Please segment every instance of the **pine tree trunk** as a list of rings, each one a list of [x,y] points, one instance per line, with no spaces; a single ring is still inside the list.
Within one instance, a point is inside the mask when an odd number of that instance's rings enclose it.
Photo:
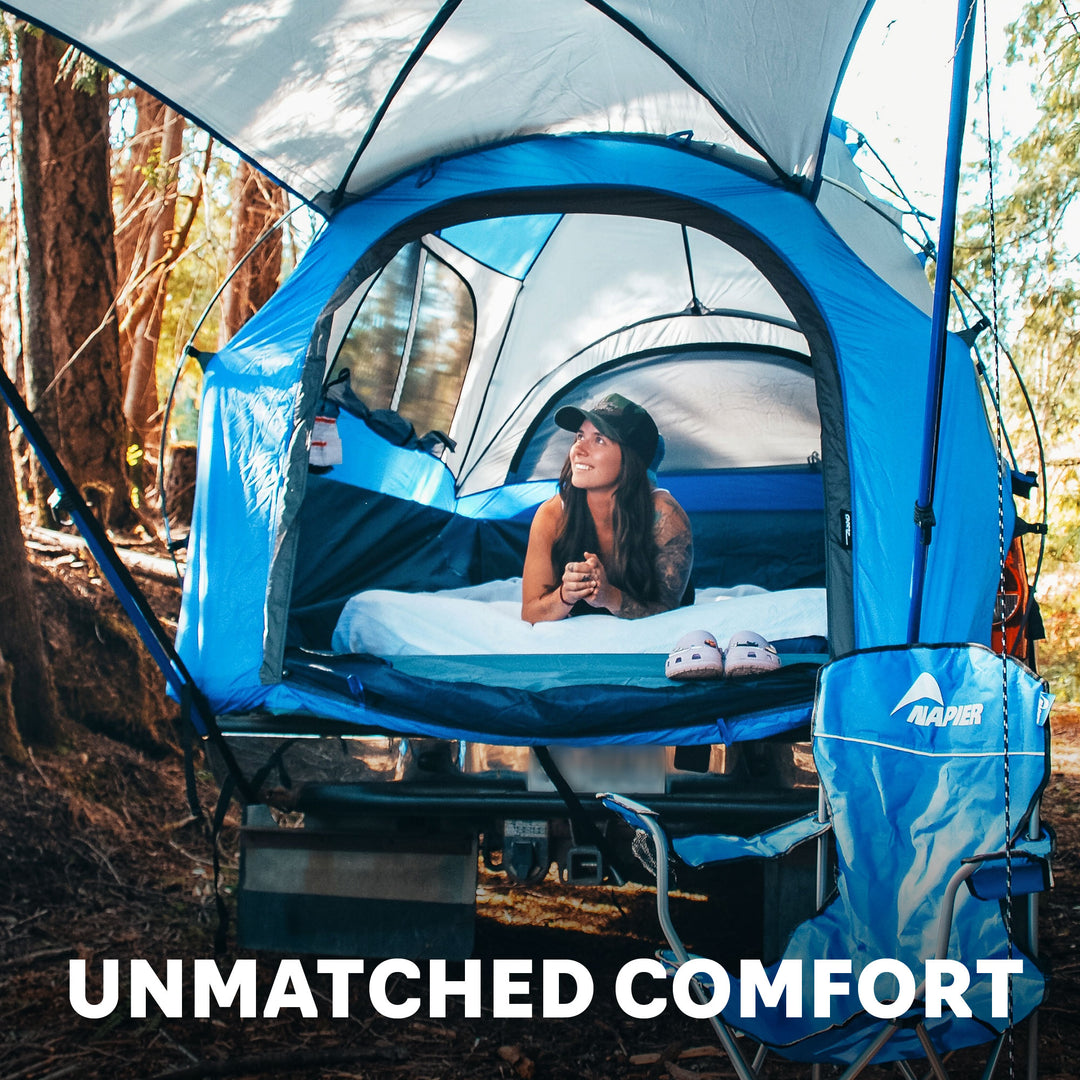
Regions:
[[[145,269],[149,227],[151,215],[146,212],[156,196],[154,180],[159,160],[166,105],[147,91],[137,86],[130,89],[136,112],[136,131],[124,146],[127,156],[119,186],[120,211],[116,222],[115,241],[120,290],[119,306],[121,322],[134,298],[134,292],[139,276]],[[126,373],[132,343],[131,336],[122,334],[121,348]]]
[[[23,34],[19,38],[23,108],[21,183],[29,265],[27,311],[28,336],[26,387],[35,386],[37,408],[55,406],[59,437],[58,450],[79,488],[88,495],[105,523],[119,528],[132,521],[124,470],[125,432],[121,407],[119,336],[113,303],[116,279],[108,137],[108,96],[103,82],[91,93],[73,87],[68,77],[57,81],[57,61],[62,49],[52,37]],[[28,104],[34,108],[37,123],[31,128]],[[44,324],[47,333],[33,332]]]
[[[152,292],[150,302],[130,333],[130,362],[127,373],[123,410],[130,432],[130,445],[138,447],[137,462],[132,465],[132,498],[140,507],[145,501],[144,492],[149,474],[147,456],[156,463],[158,451],[157,427],[159,406],[156,375],[159,337],[171,265],[166,262],[170,238],[174,231],[177,187],[177,165],[183,149],[184,118],[170,109],[164,109],[162,116],[162,132],[158,147],[160,154],[153,200],[145,215],[145,249],[139,261],[143,271],[151,271],[136,293]]]
[[[0,752],[10,757],[18,757],[19,743],[10,736],[20,734],[25,742],[37,745],[55,745],[59,738],[61,727],[56,695],[41,628],[33,598],[33,586],[22,534],[9,442],[5,437],[0,442],[0,566],[4,567],[0,579],[0,690]]]
[[[21,218],[18,205],[19,185],[13,184],[14,205],[5,239],[5,247],[10,274],[7,292],[8,300],[0,341],[5,372],[25,399],[23,353],[22,306],[19,301],[22,290],[21,282],[25,263],[22,247],[25,239],[22,235]],[[32,455],[21,431],[12,435],[12,447],[17,487],[32,495],[34,485],[30,475],[29,460]],[[18,162],[15,153],[18,147],[17,128],[20,116],[17,98],[14,92],[15,75],[13,71],[7,83],[5,97],[7,112],[9,145],[12,149],[12,162],[17,172]],[[12,57],[12,65],[17,64],[17,57]]]
[[[176,197],[176,165],[182,150],[184,119],[168,108],[164,114],[163,132],[160,144],[160,179],[153,205],[147,209],[144,268],[161,267],[146,280],[143,288],[153,291],[153,299],[132,331],[132,359],[125,392],[124,412],[130,426],[144,439],[158,408],[155,374],[158,338],[165,299],[168,268],[161,263],[167,252],[169,236],[173,232]]]
[[[287,210],[287,198],[284,191],[246,162],[240,162],[233,185],[233,217],[230,241],[229,267],[233,267],[245,257],[255,240]],[[264,241],[232,278],[224,294],[221,339],[223,343],[233,336],[254,312],[266,302],[276,289],[281,271],[283,245],[280,229]]]
[[[45,275],[35,268],[44,268],[44,229],[41,190],[42,165],[38,138],[39,118],[35,57],[24,55],[32,50],[34,40],[23,33],[20,37],[12,75],[13,93],[9,100],[12,107],[11,123],[19,182],[16,186],[17,220],[16,239],[20,340],[19,354],[23,364],[22,378],[17,380],[27,404],[49,442],[55,447],[60,447],[60,433],[55,396],[47,392],[54,373],[45,296],[40,285]],[[52,524],[46,502],[53,488],[36,457],[31,452],[25,482],[40,525]]]
[[[126,388],[129,383],[136,338],[133,327],[124,328],[127,314],[139,297],[147,268],[152,229],[158,216],[150,212],[157,195],[161,148],[166,105],[140,87],[133,87],[131,92],[136,112],[136,130],[125,148],[128,155],[120,183],[120,206],[114,237],[118,271],[118,314],[121,328],[120,339],[122,380]]]
[[[11,693],[14,671],[5,661],[0,651],[0,756],[19,763],[23,762],[27,757],[25,747],[18,733]]]

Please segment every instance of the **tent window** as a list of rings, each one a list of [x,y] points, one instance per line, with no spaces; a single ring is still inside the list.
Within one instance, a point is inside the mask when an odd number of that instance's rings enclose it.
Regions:
[[[371,409],[390,407],[401,363],[412,311],[420,248],[417,242],[404,248],[385,266],[360,306],[342,343],[334,368],[334,376],[343,369],[349,369],[351,390]]]
[[[403,247],[383,270],[360,305],[339,350],[330,378],[347,368],[353,392],[371,409],[392,408],[410,421],[417,431],[450,430],[472,349],[476,318],[472,294],[460,276],[416,241]]]

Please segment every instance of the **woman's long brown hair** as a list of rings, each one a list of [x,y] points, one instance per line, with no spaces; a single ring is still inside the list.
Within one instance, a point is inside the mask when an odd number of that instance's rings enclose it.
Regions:
[[[659,598],[659,585],[656,572],[657,548],[654,535],[655,512],[652,487],[644,461],[634,450],[620,444],[621,463],[614,494],[613,521],[613,556],[605,568],[608,579],[615,587],[628,592],[637,600],[647,602]],[[565,564],[570,561],[583,561],[585,551],[599,553],[599,541],[587,500],[587,492],[571,485],[572,467],[568,456],[559,478],[559,491],[564,509],[562,526],[552,547],[553,581],[561,581]]]

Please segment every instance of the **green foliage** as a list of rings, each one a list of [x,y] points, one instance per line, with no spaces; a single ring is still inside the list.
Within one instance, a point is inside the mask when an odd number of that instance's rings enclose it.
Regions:
[[[1076,271],[1080,229],[1080,31],[1060,0],[1029,0],[1009,30],[1008,61],[1032,69],[1038,115],[1032,130],[1009,145],[993,144],[995,191],[992,247],[988,197],[964,216],[955,272],[988,312],[993,308],[995,278],[1000,339],[1007,342],[1029,392],[1043,439],[1047,466],[1046,507],[1050,530],[1039,594],[1049,638],[1041,650],[1044,671],[1055,680],[1057,693],[1080,701],[1077,658],[1080,654],[1080,607],[1076,588],[1080,566],[1080,349],[1080,282]],[[1001,393],[1007,428],[1021,432],[1015,441],[1022,468],[1033,467],[1038,451],[1017,382],[1003,379]],[[988,164],[984,161],[974,165],[968,188],[988,192]],[[1020,509],[1025,518],[1039,517],[1037,507]]]
[[[162,151],[160,145],[150,150],[146,164],[140,167],[138,171],[146,181],[148,186],[157,191],[162,191],[178,180],[179,168],[175,165],[163,164],[161,160]]]
[[[229,261],[233,206],[233,181],[238,164],[238,157],[225,147],[213,145],[207,170],[202,172],[208,146],[208,135],[190,125],[185,134],[184,154],[178,170],[179,190],[189,193],[201,182],[204,190],[186,250],[170,271],[157,353],[158,400],[164,404],[188,341],[202,351],[213,352],[219,345],[221,329],[221,301],[210,304],[230,269]],[[186,359],[183,364],[170,419],[170,441],[195,442],[202,374],[197,363]],[[285,234],[282,277],[287,276],[312,238],[314,225],[295,219]],[[157,167],[152,160],[148,170]]]
[[[59,62],[57,80],[70,79],[74,88],[92,96],[107,83],[110,75],[109,70],[97,61],[71,46],[67,48]]]

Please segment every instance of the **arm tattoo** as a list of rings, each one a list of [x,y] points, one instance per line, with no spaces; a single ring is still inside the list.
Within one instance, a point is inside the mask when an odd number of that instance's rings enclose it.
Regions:
[[[676,505],[667,513],[659,513],[656,525],[656,530],[659,549],[656,563],[659,591],[659,599],[649,602],[641,601],[624,593],[619,612],[621,618],[639,618],[676,608],[684,595],[689,581],[693,560],[693,543],[690,525],[684,511]]]

